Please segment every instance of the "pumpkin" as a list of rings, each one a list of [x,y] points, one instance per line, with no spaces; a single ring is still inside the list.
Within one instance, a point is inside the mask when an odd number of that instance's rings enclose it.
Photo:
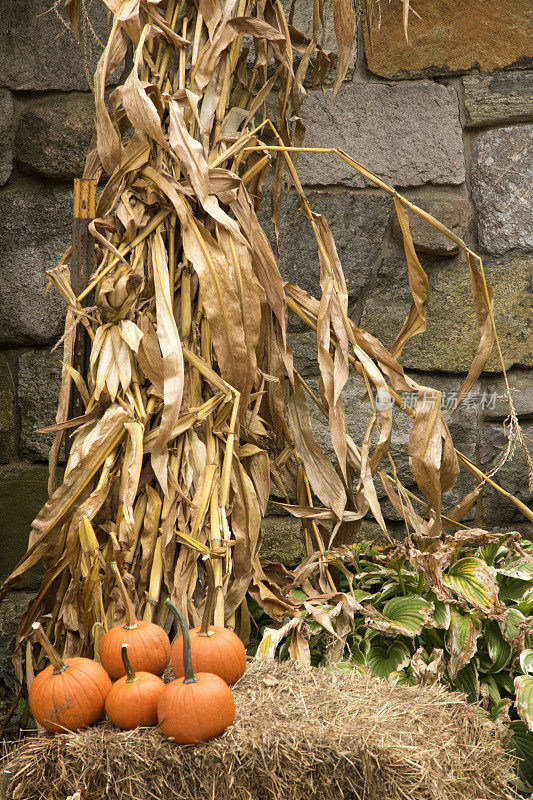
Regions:
[[[112,562],[111,567],[123,600],[126,614],[126,624],[116,626],[107,631],[102,638],[100,649],[100,662],[112,679],[123,677],[126,673],[122,658],[122,643],[129,644],[128,657],[134,670],[140,672],[149,672],[156,675],[161,675],[169,664],[171,650],[169,638],[163,628],[154,623],[136,619],[134,606],[128,595],[116,563]]]
[[[107,673],[99,664],[89,658],[77,657],[62,659],[52,645],[39,623],[33,623],[33,629],[37,634],[41,644],[51,663],[36,675],[29,690],[29,702],[30,710],[37,723],[47,730],[53,732],[76,731],[97,722],[104,714],[105,702],[111,687],[111,682]]]
[[[105,708],[108,717],[116,726],[128,731],[137,727],[151,726],[157,724],[157,704],[159,697],[166,687],[163,681],[157,676],[151,673],[139,671],[134,671],[128,657],[129,644],[123,644],[121,649],[123,665],[126,675],[114,683],[106,699]]]
[[[217,675],[206,673],[194,673],[191,658],[190,638],[187,624],[179,611],[168,599],[167,604],[178,618],[182,632],[183,641],[184,677],[177,678],[165,687],[158,700],[157,713],[160,729],[164,735],[180,744],[191,744],[208,741],[222,734],[233,722],[235,714],[235,705],[232,693],[227,684]]]
[[[201,626],[190,630],[192,668],[197,672],[204,672],[216,674],[224,680],[228,685],[232,685],[238,681],[244,673],[246,668],[246,654],[244,646],[240,638],[232,631],[224,627],[211,625],[215,602],[216,589],[213,568],[210,558],[206,562],[208,584],[205,610],[202,620]],[[171,664],[175,677],[182,677],[184,673],[183,652],[183,640],[180,635],[173,644],[171,654]]]

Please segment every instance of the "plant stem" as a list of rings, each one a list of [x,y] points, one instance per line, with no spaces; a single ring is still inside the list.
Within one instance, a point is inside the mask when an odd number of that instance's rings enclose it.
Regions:
[[[214,635],[214,631],[210,631],[209,629],[212,623],[213,616],[215,607],[216,593],[215,575],[213,565],[210,557],[205,558],[205,564],[207,575],[207,590],[205,608],[200,628],[199,635],[206,637]]]
[[[127,629],[133,629],[137,627],[137,621],[134,606],[129,596],[116,562],[113,561],[110,565],[121,595],[124,604],[126,619],[126,624],[124,627]]]
[[[192,665],[190,639],[188,627],[182,614],[173,602],[169,598],[165,602],[166,604],[174,614],[178,620],[182,632],[183,648],[183,653],[184,675],[183,683],[188,684],[198,682],[198,679],[195,677]]]
[[[126,682],[131,683],[136,682],[137,678],[136,674],[129,660],[127,652],[129,646],[126,642],[121,645],[121,655],[127,678]]]
[[[49,659],[54,668],[53,673],[55,675],[61,674],[68,669],[68,665],[64,663],[59,654],[46,635],[40,623],[35,621],[32,626],[32,627]]]

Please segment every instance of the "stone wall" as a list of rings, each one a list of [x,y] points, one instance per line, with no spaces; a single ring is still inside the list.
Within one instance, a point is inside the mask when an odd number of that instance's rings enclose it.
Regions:
[[[401,3],[382,3],[382,21],[371,37],[360,35],[347,78],[333,106],[328,92],[309,90],[302,112],[307,128],[306,144],[339,146],[448,225],[483,255],[488,279],[495,291],[495,314],[509,376],[526,435],[533,441],[533,308],[533,222],[531,212],[533,137],[533,70],[527,38],[529,0],[504,0],[493,10],[483,0],[457,0],[453,3],[418,0],[416,10],[422,19],[411,16],[409,46],[402,36]],[[62,331],[62,303],[52,294],[45,297],[44,270],[53,266],[69,241],[71,225],[72,178],[81,173],[93,123],[92,100],[77,47],[46,0],[3,0],[0,39],[0,540],[3,552],[0,579],[4,578],[25,550],[29,524],[46,497],[48,437],[35,433],[35,429],[53,423],[60,372],[60,351],[50,352]],[[299,170],[314,210],[327,214],[347,277],[352,318],[390,345],[410,305],[404,256],[391,202],[337,159],[300,157]],[[475,352],[477,332],[467,268],[456,247],[417,219],[412,219],[413,236],[431,285],[428,331],[406,346],[402,362],[417,380],[440,389],[453,400]],[[494,430],[506,415],[499,363],[494,354],[474,391],[456,414],[446,411],[457,447],[476,461],[480,443],[499,445]],[[318,280],[316,245],[293,195],[286,197],[280,237],[282,274],[315,294]],[[273,509],[264,524],[264,557],[296,562],[303,553],[297,525]],[[529,530],[515,508],[492,491],[487,491],[475,512],[478,523]],[[314,338],[292,321],[290,339],[299,368],[317,390]],[[347,414],[352,433],[360,437],[368,413],[362,385],[354,380],[346,391]],[[525,502],[529,500],[524,459],[519,452],[499,474],[498,480]],[[393,451],[404,475],[407,469],[408,419],[399,412]],[[464,475],[450,494],[450,503],[472,484]],[[315,420],[316,435],[328,447],[328,431],[319,418]],[[385,503],[386,516],[394,527],[399,521]],[[105,21],[102,15],[94,21],[101,38]],[[21,586],[33,587],[37,578],[35,572]],[[298,24],[307,24],[310,16],[301,11]],[[363,528],[365,535],[374,532],[371,522]]]

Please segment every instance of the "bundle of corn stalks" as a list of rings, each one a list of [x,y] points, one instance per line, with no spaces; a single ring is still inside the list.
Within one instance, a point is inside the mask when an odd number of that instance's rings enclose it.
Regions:
[[[335,61],[318,43],[322,4],[314,2],[311,39],[295,30],[278,0],[198,0],[105,0],[113,15],[110,36],[95,73],[96,133],[87,158],[84,178],[106,179],[91,228],[98,247],[98,263],[85,289],[77,297],[69,280],[69,251],[48,277],[67,303],[63,378],[50,465],[50,498],[33,523],[28,551],[2,589],[4,595],[25,571],[42,559],[46,571],[39,591],[20,624],[16,661],[19,677],[31,680],[37,654],[22,646],[38,617],[62,654],[97,655],[101,633],[125,614],[108,566],[116,560],[140,617],[167,625],[165,600],[169,596],[196,625],[203,611],[204,557],[213,559],[218,590],[214,623],[234,626],[244,639],[249,629],[247,591],[274,620],[299,620],[302,603],[264,571],[259,560],[260,524],[273,484],[302,523],[316,593],[337,592],[325,551],[353,539],[364,517],[371,514],[387,536],[375,484],[377,478],[416,542],[433,542],[458,525],[488,481],[532,520],[532,512],[455,449],[441,413],[440,394],[405,375],[399,359],[407,340],[425,329],[429,288],[409,231],[409,209],[457,243],[467,259],[481,339],[462,393],[477,379],[497,337],[481,260],[448,229],[339,150],[336,155],[392,197],[403,234],[413,304],[390,350],[350,320],[346,284],[332,235],[325,218],[311,211],[297,175],[292,154],[302,150],[303,126],[298,115],[308,67],[317,81]],[[270,169],[273,218],[277,230],[284,187],[291,181],[318,242],[321,300],[282,280],[276,258],[256,216]],[[420,494],[409,492],[400,482],[390,452],[393,404],[401,405],[402,390],[418,393],[417,409],[403,408],[414,418],[408,453]],[[318,398],[295,370],[286,337],[288,309],[316,332],[321,385]],[[364,439],[357,444],[347,432],[342,393],[352,370],[364,377],[372,409]],[[338,49],[336,89],[348,66],[356,20],[349,0],[333,0]],[[308,396],[329,419],[335,464],[319,449],[311,430]],[[461,502],[444,512],[442,496],[455,482],[461,467],[475,476],[478,485]],[[105,99],[106,78],[124,58],[131,43],[134,61],[129,77]],[[80,325],[86,330],[91,346],[87,375],[73,366],[74,341]],[[62,483],[58,486],[57,455],[67,432],[72,443]],[[305,635],[295,624],[290,653],[307,661]],[[511,403],[509,445],[502,462],[522,438]],[[271,92],[278,92],[279,125],[266,118],[265,104]],[[71,392],[80,394],[85,410],[78,419],[67,420]],[[65,8],[75,23],[81,5],[69,0]],[[326,534],[321,519],[334,523]]]

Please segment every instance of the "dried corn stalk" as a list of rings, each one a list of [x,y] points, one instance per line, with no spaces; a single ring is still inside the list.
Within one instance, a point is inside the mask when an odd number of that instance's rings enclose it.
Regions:
[[[90,283],[77,298],[71,288],[66,256],[48,277],[68,304],[65,341],[65,367],[51,459],[50,498],[33,523],[28,552],[1,590],[5,594],[23,572],[42,559],[46,570],[41,588],[21,622],[17,654],[19,674],[23,672],[21,644],[36,618],[46,617],[48,633],[64,655],[96,653],[103,630],[121,620],[123,611],[108,565],[118,562],[139,616],[167,624],[164,600],[170,596],[196,625],[202,613],[203,556],[213,557],[218,591],[214,621],[233,625],[245,636],[249,624],[245,593],[249,591],[273,619],[292,618],[298,631],[293,640],[304,649],[299,624],[301,602],[288,594],[292,582],[265,573],[259,561],[260,527],[273,482],[292,513],[303,520],[311,574],[319,592],[336,592],[325,551],[334,544],[350,541],[364,517],[371,514],[387,534],[374,483],[377,477],[416,541],[435,540],[458,523],[477,498],[487,477],[455,450],[440,410],[440,394],[406,377],[398,359],[407,340],[425,329],[429,285],[409,235],[408,207],[462,246],[470,271],[482,339],[464,390],[477,378],[496,337],[490,295],[479,258],[443,226],[341,152],[339,156],[393,197],[403,234],[413,306],[390,351],[349,319],[344,274],[327,221],[309,208],[291,159],[291,145],[302,141],[303,127],[298,115],[308,65],[322,77],[334,58],[317,45],[320,2],[314,3],[314,35],[310,40],[288,26],[279,0],[230,0],[225,4],[171,0],[166,2],[105,0],[113,15],[109,39],[94,77],[96,133],[87,158],[85,177],[106,177],[92,229],[98,244],[98,263]],[[292,283],[284,286],[275,257],[256,216],[269,170],[276,150],[272,195],[274,222],[278,222],[286,177],[295,184],[319,246],[321,299],[317,301]],[[392,432],[391,404],[375,404],[374,393],[400,404],[400,390],[419,393],[409,447],[411,467],[421,493],[413,496],[399,481],[389,451]],[[295,371],[286,338],[288,308],[316,331],[321,385],[318,399]],[[347,432],[341,392],[354,369],[365,378],[372,410],[364,440],[358,445]],[[311,430],[306,391],[329,418],[335,466],[318,447]],[[346,54],[355,25],[350,4],[335,0],[335,23],[340,32],[338,87],[348,63]],[[461,466],[476,475],[479,486],[453,509],[442,510],[442,494],[454,484]],[[84,325],[92,342],[89,375],[81,375],[72,366],[73,321]],[[133,43],[133,66],[125,82],[105,101],[106,76],[124,59],[129,42]],[[62,439],[73,424],[76,428],[62,485],[56,487],[56,461]],[[68,399],[74,384],[85,402],[84,417],[67,422]],[[277,90],[280,121],[277,128],[266,118],[265,101]],[[333,522],[326,538],[320,520]],[[526,514],[532,513],[516,499],[507,495]],[[513,431],[520,432],[511,407]],[[66,3],[72,15],[79,4]]]

